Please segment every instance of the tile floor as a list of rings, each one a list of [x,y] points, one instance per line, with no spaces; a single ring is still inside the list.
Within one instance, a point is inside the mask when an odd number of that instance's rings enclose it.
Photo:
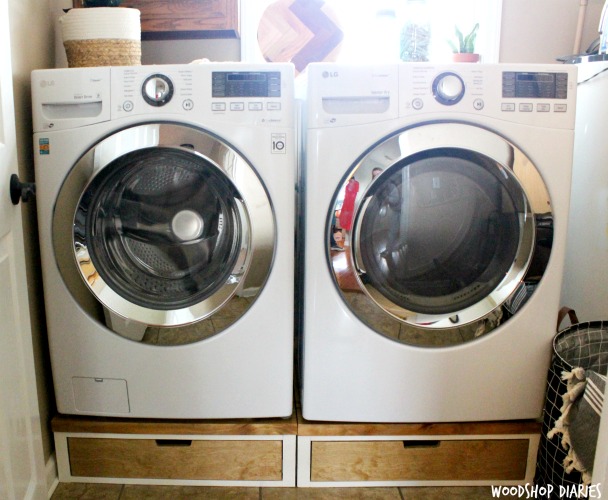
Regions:
[[[373,488],[268,488],[246,487],[202,487],[180,486],[153,486],[109,484],[60,483],[53,494],[50,500],[154,500],[169,499],[173,500],[190,499],[220,500],[227,499],[262,500],[414,500],[484,500],[493,498],[490,487],[443,487]]]

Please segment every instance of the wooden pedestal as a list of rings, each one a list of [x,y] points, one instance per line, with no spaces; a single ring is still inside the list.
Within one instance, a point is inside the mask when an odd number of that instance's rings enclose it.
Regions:
[[[288,419],[214,421],[170,421],[57,416],[52,422],[60,481],[69,482],[200,485],[213,486],[296,486],[305,487],[392,486],[518,485],[532,482],[540,433],[540,424],[534,421],[448,424],[368,424],[308,422],[298,414]]]
[[[514,485],[532,483],[540,434],[540,424],[535,422],[464,423],[460,424],[352,424],[307,422],[299,416],[298,430],[297,482],[299,487],[380,486]]]
[[[92,418],[58,416],[52,420],[60,482],[68,482],[202,485],[215,486],[295,486],[295,470],[297,421],[295,415],[288,419],[208,421],[171,421]]]

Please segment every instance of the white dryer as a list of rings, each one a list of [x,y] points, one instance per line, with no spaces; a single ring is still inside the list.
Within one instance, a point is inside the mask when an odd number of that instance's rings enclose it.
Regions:
[[[147,418],[230,418],[283,417],[292,414],[294,207],[296,153],[293,100],[293,69],[291,65],[210,64],[40,70],[32,73],[34,138],[38,215],[51,362],[58,410],[62,413]]]
[[[305,295],[301,369],[303,418],[313,420],[383,422],[427,422],[532,419],[541,415],[561,286],[567,226],[576,95],[576,69],[571,66],[466,64],[445,66],[426,63],[373,66],[315,64],[308,67],[305,190]],[[336,229],[346,243],[341,251],[331,249],[330,239]]]

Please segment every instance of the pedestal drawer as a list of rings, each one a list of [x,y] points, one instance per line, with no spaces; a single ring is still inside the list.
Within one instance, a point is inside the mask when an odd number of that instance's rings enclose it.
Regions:
[[[71,476],[119,478],[143,478],[193,480],[281,481],[283,473],[283,440],[201,440],[179,439],[120,439],[67,437]]]
[[[311,446],[311,458],[310,477],[311,481],[333,481],[337,482],[358,481],[438,481],[523,480],[526,476],[526,470],[530,441],[526,439],[415,440],[405,440],[383,441],[312,441]]]

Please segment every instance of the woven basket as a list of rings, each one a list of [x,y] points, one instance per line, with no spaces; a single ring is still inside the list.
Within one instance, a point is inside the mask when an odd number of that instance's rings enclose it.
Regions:
[[[141,64],[141,42],[133,40],[111,39],[95,39],[91,40],[73,40],[64,42],[69,67],[119,66],[135,66]]]
[[[116,7],[95,7],[93,8],[80,8],[72,9],[60,19],[62,30],[63,41],[66,52],[69,67],[120,66],[135,66],[141,64],[141,40],[140,11],[136,9]]]

